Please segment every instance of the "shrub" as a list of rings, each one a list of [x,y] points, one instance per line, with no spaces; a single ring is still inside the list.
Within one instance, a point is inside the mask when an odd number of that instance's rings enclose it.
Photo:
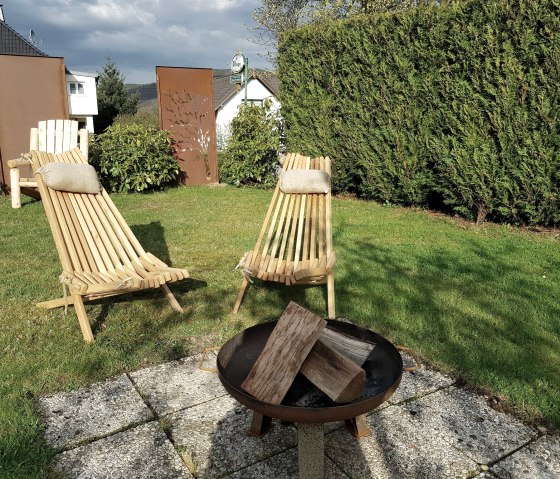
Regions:
[[[557,0],[472,0],[437,2],[431,7],[409,9],[398,13],[355,17],[346,20],[309,26],[289,32],[281,37],[278,59],[282,110],[289,149],[330,156],[333,160],[333,190],[357,192],[362,197],[399,204],[442,206],[472,219],[522,223],[559,224],[560,218],[560,93],[558,87],[560,68],[560,4]]]
[[[137,125],[142,125],[146,127],[152,128],[159,129],[159,115],[157,107],[152,107],[139,109],[136,114],[118,114],[113,123],[113,124],[128,125],[134,124]]]
[[[280,146],[281,126],[278,116],[275,112],[270,112],[268,105],[258,106],[249,104],[240,106],[237,116],[231,122],[231,135],[224,150],[218,155],[220,181],[237,186],[248,185],[272,186],[275,182],[275,174],[278,163],[278,151]]]
[[[103,184],[109,191],[118,192],[136,192],[157,189],[176,181],[179,171],[178,161],[173,157],[172,142],[168,132],[136,124],[124,125],[111,125],[104,133],[95,136],[90,147],[90,161],[99,173]]]

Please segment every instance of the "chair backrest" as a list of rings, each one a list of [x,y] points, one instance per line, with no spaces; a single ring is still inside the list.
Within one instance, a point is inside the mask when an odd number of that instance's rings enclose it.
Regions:
[[[134,265],[138,266],[139,257],[147,255],[105,190],[98,194],[85,194],[56,191],[46,186],[40,174],[35,174],[37,182],[64,272],[84,272],[84,281],[117,280],[111,272],[118,268],[135,271]],[[87,163],[80,150],[77,148],[63,153],[55,154],[32,150],[33,169],[34,173],[43,165],[50,162]]]
[[[331,198],[330,188],[327,194],[291,193],[282,193],[279,180],[277,185],[258,239],[252,253],[251,263],[269,274],[292,274],[298,270],[322,267],[326,266],[328,257],[332,255]],[[310,158],[292,152],[284,159],[283,172],[293,169],[314,169],[324,171],[330,175],[331,165],[329,157]]]
[[[65,120],[59,119],[53,120],[40,121],[37,128],[32,128],[30,135],[30,151],[43,151],[51,153],[60,153],[71,150],[74,148],[79,147],[84,157],[88,159],[88,129],[78,129],[78,122],[73,120]]]

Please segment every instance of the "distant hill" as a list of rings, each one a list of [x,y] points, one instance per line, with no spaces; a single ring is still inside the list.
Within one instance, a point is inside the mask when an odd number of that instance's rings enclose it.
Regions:
[[[126,84],[125,86],[129,92],[138,94],[139,98],[139,108],[142,109],[157,107],[157,96],[156,83],[149,83],[147,84]],[[214,69],[213,72],[214,77],[220,77],[230,75],[230,69]],[[258,72],[264,72],[264,70],[256,69],[254,70]],[[253,72],[253,69],[249,70]]]

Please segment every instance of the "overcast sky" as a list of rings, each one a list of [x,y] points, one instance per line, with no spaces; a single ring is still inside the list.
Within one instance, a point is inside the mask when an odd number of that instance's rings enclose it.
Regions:
[[[249,41],[250,34],[244,26],[255,25],[250,15],[261,0],[0,0],[3,4],[6,23],[28,39],[30,29],[34,30],[38,48],[48,55],[64,57],[66,66],[71,70],[95,73],[101,71],[108,54],[126,77],[126,83],[146,83],[155,82],[155,66],[176,66],[222,68],[229,68],[230,60],[239,48],[248,56],[250,67],[266,68],[270,65],[257,53],[262,52],[262,47]]]

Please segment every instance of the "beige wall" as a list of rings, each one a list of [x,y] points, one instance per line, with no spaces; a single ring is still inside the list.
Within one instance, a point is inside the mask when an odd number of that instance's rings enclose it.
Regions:
[[[0,157],[2,165],[2,175],[0,179],[3,188],[9,184],[9,169],[6,161],[19,157],[21,153],[29,151],[29,144],[30,128],[37,127],[38,121],[52,119],[68,119],[68,110],[66,92],[65,70],[63,58],[4,55],[0,55]],[[26,172],[22,170],[22,176],[27,176]]]

